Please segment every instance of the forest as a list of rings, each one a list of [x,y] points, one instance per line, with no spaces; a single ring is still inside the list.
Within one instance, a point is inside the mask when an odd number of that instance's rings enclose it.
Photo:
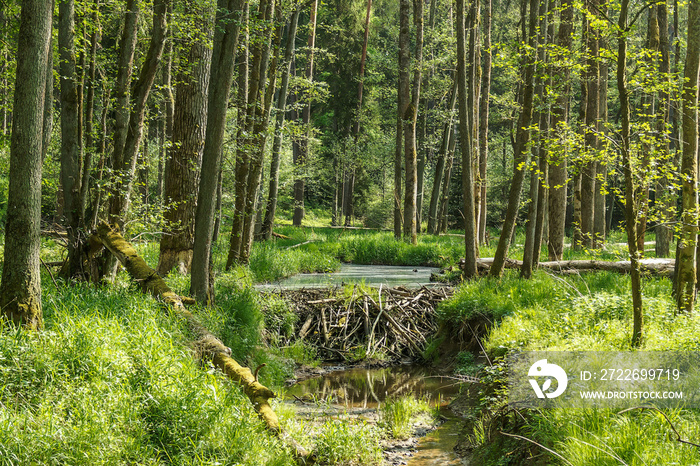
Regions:
[[[650,353],[676,352],[673,365],[694,360],[700,349],[700,320],[695,310],[700,277],[700,211],[698,195],[698,107],[700,75],[700,0],[472,0],[1,0],[0,5],[0,238],[3,244],[0,290],[0,464],[338,464],[631,465],[698,464],[700,417],[694,398],[700,378],[690,362],[676,373],[690,393],[681,403],[537,408],[514,401],[518,355],[539,352],[624,354],[642,368]],[[311,394],[297,395],[291,382],[338,372],[328,367],[362,369],[377,412],[366,418],[349,408],[349,388],[318,381]],[[444,427],[460,430],[449,460],[420,460],[422,437]],[[409,362],[460,386],[448,397],[403,392],[437,376],[421,371],[418,382],[398,368]],[[287,288],[287,279],[307,274],[332,278],[320,288]],[[417,288],[390,280],[399,273],[431,276]],[[374,379],[394,382],[379,400]],[[397,454],[402,441],[419,445]]]

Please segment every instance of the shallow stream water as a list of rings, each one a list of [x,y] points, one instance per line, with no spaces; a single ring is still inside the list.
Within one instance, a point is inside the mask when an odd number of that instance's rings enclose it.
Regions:
[[[461,426],[460,419],[453,415],[447,407],[448,402],[459,393],[459,384],[456,380],[443,376],[431,369],[410,365],[378,369],[353,369],[330,372],[320,377],[305,380],[290,387],[287,391],[286,399],[312,403],[330,404],[347,411],[353,411],[361,418],[376,418],[376,411],[387,399],[410,395],[427,401],[433,407],[440,407],[440,415],[447,420],[436,429],[417,439],[414,451],[406,454],[406,459],[396,463],[390,462],[386,464],[406,464],[410,466],[445,465],[465,465],[453,451],[458,439]]]
[[[257,290],[273,291],[283,289],[318,288],[323,288],[331,286],[340,286],[348,284],[358,284],[363,283],[370,286],[378,287],[382,285],[386,287],[404,286],[408,288],[418,288],[433,285],[430,281],[431,274],[440,272],[438,268],[430,267],[367,265],[348,264],[343,263],[339,271],[331,273],[320,273],[300,274],[270,284],[256,285]]]

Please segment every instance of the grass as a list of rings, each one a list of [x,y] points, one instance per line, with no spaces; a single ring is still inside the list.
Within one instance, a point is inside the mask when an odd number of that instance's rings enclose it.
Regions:
[[[347,465],[347,466],[378,465],[382,463],[382,453],[378,444],[379,436],[377,429],[363,422],[355,424],[336,420],[327,421],[322,427],[317,439],[316,448],[317,457],[320,464]]]
[[[265,431],[250,403],[237,387],[212,368],[197,363],[187,342],[189,337],[181,322],[167,313],[158,302],[130,287],[99,288],[77,285],[55,289],[46,278],[44,288],[45,329],[38,333],[4,328],[0,335],[0,465],[38,464],[104,465],[121,464],[259,464],[282,465],[294,464],[290,454],[275,437]]]
[[[631,350],[632,311],[629,276],[604,272],[590,273],[565,279],[538,271],[531,280],[522,280],[513,272],[507,273],[501,281],[483,279],[463,284],[452,299],[439,307],[440,317],[446,324],[457,326],[473,318],[486,316],[495,323],[484,343],[486,350],[494,357],[515,350],[595,350],[602,351]],[[513,455],[511,460],[505,460],[499,452],[506,447],[510,449],[532,447],[536,453],[545,455],[547,464],[600,465],[652,465],[663,464],[694,465],[698,462],[697,449],[678,442],[666,420],[656,411],[636,411],[619,414],[611,409],[550,409],[526,413],[513,420],[519,425],[516,432],[549,448],[565,458],[567,462],[524,441],[494,440],[493,431],[505,421],[496,414],[504,402],[506,392],[484,390],[481,394],[481,405],[487,405],[471,436],[473,442],[477,445],[476,458],[486,464],[521,464],[522,457]],[[672,350],[699,351],[700,316],[675,315],[670,280],[648,277],[643,281],[644,307],[644,341],[640,350],[649,351]],[[664,411],[685,439],[696,439],[700,434],[700,410],[689,408]],[[506,367],[499,365],[482,371],[482,377],[504,383]]]
[[[421,414],[427,414],[431,411],[429,405],[426,401],[417,399],[411,396],[405,396],[394,399],[387,400],[381,407],[380,412],[380,424],[391,437],[397,439],[406,439],[410,437],[412,433],[412,423],[416,415]]]

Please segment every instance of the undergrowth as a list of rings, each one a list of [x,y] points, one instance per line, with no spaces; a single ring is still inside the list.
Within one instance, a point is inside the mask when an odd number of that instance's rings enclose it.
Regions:
[[[439,307],[440,317],[444,322],[458,327],[476,316],[486,316],[495,323],[483,344],[493,360],[514,350],[563,350],[631,351],[632,310],[629,276],[599,272],[564,278],[538,271],[531,280],[521,280],[513,271],[500,280],[483,279],[463,284],[453,298]],[[546,464],[594,465],[695,465],[698,461],[698,449],[678,442],[667,420],[657,411],[633,411],[619,414],[611,409],[552,409],[523,412],[512,416],[505,405],[507,367],[500,363],[486,367],[479,373],[483,380],[489,381],[489,387],[480,391],[478,405],[482,410],[470,436],[476,460],[486,464],[522,464],[523,457],[513,453],[509,459],[497,454],[504,449],[526,449],[546,458]],[[673,350],[698,351],[700,347],[697,336],[700,331],[700,316],[675,315],[670,280],[648,277],[644,281],[644,339],[641,351]],[[663,411],[684,439],[696,439],[700,434],[700,410],[690,407]],[[506,430],[509,416],[518,421],[514,432],[554,451],[556,456],[524,440],[504,437],[496,432]]]

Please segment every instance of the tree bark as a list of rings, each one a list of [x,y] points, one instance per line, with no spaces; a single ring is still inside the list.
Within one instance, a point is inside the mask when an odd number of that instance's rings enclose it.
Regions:
[[[473,182],[474,178],[472,173],[473,165],[473,152],[472,129],[469,124],[471,118],[469,114],[472,110],[468,106],[469,95],[472,88],[467,85],[467,56],[465,32],[465,26],[474,27],[465,23],[465,9],[464,0],[457,0],[456,6],[457,26],[457,79],[460,146],[461,152],[462,168],[463,211],[465,227],[465,259],[464,276],[468,279],[477,275],[476,258],[477,254],[476,250],[477,235],[475,219],[474,190]]]
[[[191,293],[199,303],[212,303],[214,296],[210,281],[211,251],[217,185],[221,161],[229,93],[233,80],[236,52],[240,27],[240,23],[232,19],[242,18],[242,12],[247,4],[247,0],[218,0],[210,76],[210,87],[208,95],[207,126],[202,161],[202,167],[197,199],[197,207],[195,217],[195,239],[191,272]]]
[[[420,94],[423,40],[423,8],[422,0],[413,0],[413,20],[416,31],[416,38],[413,81],[410,94],[410,100],[402,116],[404,143],[405,175],[404,212],[403,238],[413,244],[417,244],[417,235],[416,214],[418,177],[417,166],[416,129],[418,109],[420,102]],[[402,33],[406,27],[406,41],[408,37],[408,0],[401,0]],[[410,67],[410,58],[405,62],[405,66]],[[408,94],[404,88],[406,98],[408,101]],[[408,42],[404,45],[408,48]],[[407,81],[404,86],[408,85]]]
[[[656,201],[659,207],[658,209],[659,221],[655,228],[655,251],[656,257],[668,257],[670,253],[670,244],[672,236],[672,231],[668,225],[672,218],[671,214],[674,210],[676,202],[669,190],[671,180],[667,173],[663,173],[661,179],[656,186]],[[668,16],[667,3],[658,3],[657,12],[659,31],[665,31],[659,35],[659,70],[665,85],[670,85],[670,43],[669,36],[665,33],[668,29]],[[661,136],[660,147],[662,160],[671,160],[668,127],[671,102],[669,92],[662,87],[658,93],[657,130]]]
[[[41,281],[40,272],[40,236],[42,156],[45,96],[48,59],[52,28],[53,1],[24,0],[21,7],[17,54],[17,64],[14,97],[10,154],[9,187],[5,228],[4,258],[0,288],[0,300],[1,312],[10,322],[31,329],[39,329],[42,325]]]
[[[586,70],[583,78],[587,87],[587,98],[584,134],[585,151],[587,159],[583,164],[581,174],[581,231],[583,246],[587,248],[593,248],[595,243],[594,237],[596,170],[597,166],[596,161],[598,148],[599,114],[600,58],[600,42],[597,27],[592,24],[597,19],[600,0],[592,0],[587,13],[588,18],[585,33],[587,54],[586,59]]]
[[[81,274],[80,265],[80,229],[84,212],[81,208],[80,196],[81,188],[82,150],[82,135],[79,114],[78,74],[76,68],[75,43],[75,2],[71,0],[61,0],[59,4],[59,29],[58,39],[60,63],[61,127],[61,185],[62,185],[65,226],[68,233],[68,267],[62,271],[66,278],[72,278]]]
[[[693,309],[696,292],[696,258],[698,227],[697,207],[698,203],[697,195],[698,165],[697,159],[698,75],[700,68],[700,0],[691,0],[689,4],[688,23],[688,38],[687,51],[684,74],[685,80],[682,91],[682,163],[681,167],[682,189],[682,223],[677,249],[678,264],[674,289],[679,311],[691,314]]]
[[[488,151],[488,134],[490,99],[489,98],[491,82],[491,65],[492,61],[491,50],[491,30],[492,0],[485,0],[485,8],[483,18],[483,34],[484,40],[482,50],[482,62],[481,97],[479,103],[479,171],[480,187],[479,185],[481,203],[478,230],[478,235],[480,243],[486,243],[487,195],[487,173]]]
[[[183,275],[190,272],[194,243],[194,220],[196,208],[196,193],[198,188],[207,122],[207,97],[211,67],[211,29],[210,12],[190,1],[186,6],[187,13],[196,19],[195,26],[199,32],[189,43],[187,55],[181,61],[177,82],[172,143],[165,166],[164,177],[164,197],[165,203],[163,235],[160,242],[160,252],[157,270],[160,275],[167,275],[174,267]]]

